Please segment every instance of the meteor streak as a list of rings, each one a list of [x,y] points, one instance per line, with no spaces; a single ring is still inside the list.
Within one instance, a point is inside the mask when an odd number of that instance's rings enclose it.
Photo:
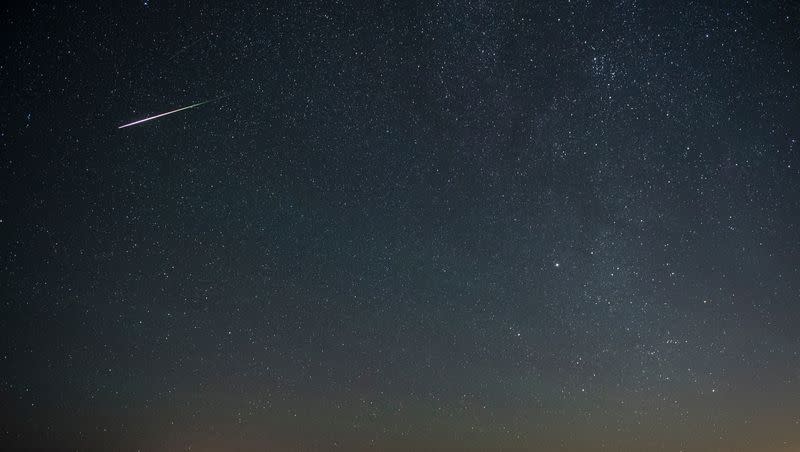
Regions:
[[[187,106],[171,111],[163,113],[153,116],[149,117],[126,124],[119,126],[118,129],[120,129],[132,126],[155,119],[185,110],[197,107],[219,99],[213,99]]]

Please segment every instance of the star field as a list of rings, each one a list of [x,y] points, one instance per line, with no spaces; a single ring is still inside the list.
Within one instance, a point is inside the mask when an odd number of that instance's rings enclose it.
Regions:
[[[4,44],[0,65],[0,446],[6,450],[534,451],[787,451],[800,449],[800,8],[795,1],[673,2],[616,1],[244,2],[234,5],[148,0],[120,5],[36,2],[3,8]],[[121,130],[117,126],[208,100],[214,101]]]

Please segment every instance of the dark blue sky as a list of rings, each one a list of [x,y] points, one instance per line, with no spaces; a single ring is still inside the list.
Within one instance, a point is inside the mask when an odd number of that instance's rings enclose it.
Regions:
[[[0,391],[0,446],[90,450],[597,450],[774,451],[800,448],[800,86],[800,8],[796,2],[245,2],[232,5],[151,1],[115,5],[64,2],[3,8],[4,49],[0,62]],[[121,130],[119,125],[210,99],[216,101]]]

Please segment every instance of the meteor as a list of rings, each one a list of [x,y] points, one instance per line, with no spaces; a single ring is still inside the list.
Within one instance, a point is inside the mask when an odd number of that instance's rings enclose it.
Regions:
[[[153,116],[142,119],[126,124],[119,126],[118,129],[120,129],[132,126],[165,116],[185,110],[201,106],[208,103],[219,99],[213,99],[183,107],[178,109],[163,113]]]

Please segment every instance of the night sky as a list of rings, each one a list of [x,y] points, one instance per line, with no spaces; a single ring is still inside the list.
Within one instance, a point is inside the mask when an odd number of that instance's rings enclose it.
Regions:
[[[3,8],[0,67],[0,448],[99,451],[328,451],[800,451],[800,4],[796,1],[430,1],[181,3],[143,0],[130,2],[35,2]],[[123,124],[207,101],[201,105],[122,129]]]

